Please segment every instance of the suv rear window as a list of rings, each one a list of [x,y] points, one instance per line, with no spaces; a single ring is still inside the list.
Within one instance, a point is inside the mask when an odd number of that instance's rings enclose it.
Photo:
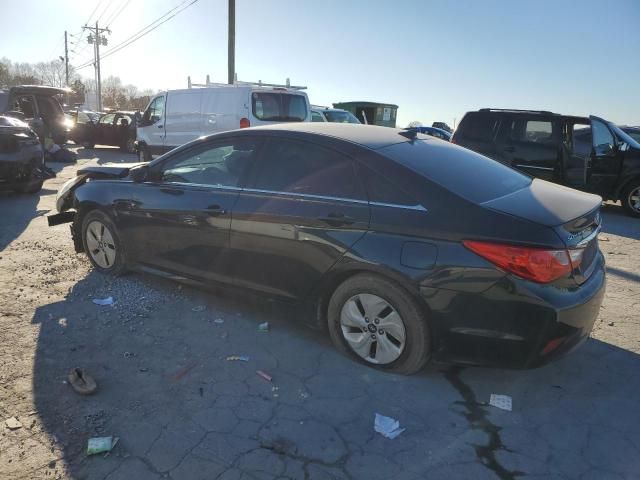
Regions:
[[[307,107],[305,97],[300,95],[286,93],[266,92],[252,92],[252,113],[258,120],[265,121],[272,121],[289,122],[304,121],[307,116]]]
[[[531,178],[498,162],[466,149],[439,142],[426,140],[416,140],[388,146],[378,151],[459,196],[475,203],[483,203],[511,193],[526,187],[531,183]]]
[[[458,128],[458,134],[467,139],[478,141],[490,141],[494,139],[498,124],[498,118],[496,115],[480,113],[467,113],[461,122]]]

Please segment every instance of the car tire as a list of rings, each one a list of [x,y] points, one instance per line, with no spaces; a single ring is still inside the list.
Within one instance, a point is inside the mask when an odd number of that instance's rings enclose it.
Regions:
[[[621,202],[626,212],[632,216],[636,217],[640,217],[640,180],[633,180],[625,188],[622,195]]]
[[[136,152],[135,139],[134,139],[129,138],[126,142],[126,143],[121,146],[122,150],[128,153],[132,154],[136,154]]]
[[[39,182],[29,184],[18,188],[17,187],[16,192],[20,193],[29,194],[33,194],[38,192],[42,189],[43,185],[43,181],[37,181]]]
[[[408,375],[420,371],[430,360],[430,334],[424,311],[411,295],[395,283],[377,275],[359,274],[346,280],[334,292],[329,302],[327,316],[329,332],[333,343],[339,351],[369,366],[390,372]]]
[[[82,239],[84,250],[94,268],[99,272],[116,276],[120,275],[125,271],[126,267],[125,251],[119,237],[117,229],[111,219],[104,213],[98,210],[92,210],[85,215],[82,221]]]
[[[139,145],[138,148],[138,158],[139,162],[150,162],[152,159],[151,155],[147,146],[145,145]]]

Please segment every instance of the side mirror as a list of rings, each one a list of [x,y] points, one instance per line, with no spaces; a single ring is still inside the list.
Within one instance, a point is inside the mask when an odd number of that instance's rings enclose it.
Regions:
[[[138,183],[144,182],[147,178],[149,169],[147,165],[141,165],[130,170],[129,175],[133,181],[133,182]]]

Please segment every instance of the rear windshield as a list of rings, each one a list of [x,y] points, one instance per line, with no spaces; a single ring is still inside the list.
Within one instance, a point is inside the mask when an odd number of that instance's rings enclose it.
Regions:
[[[307,105],[304,96],[286,93],[264,92],[254,92],[252,95],[252,111],[254,116],[261,121],[298,122],[304,121],[307,116]]]
[[[474,203],[483,203],[506,195],[526,187],[531,183],[531,178],[498,162],[466,149],[438,141],[422,140],[417,140],[388,146],[378,151],[445,188],[453,193]]]
[[[340,123],[347,123],[360,124],[360,121],[351,113],[347,111],[331,111],[327,110],[323,112],[329,122]]]

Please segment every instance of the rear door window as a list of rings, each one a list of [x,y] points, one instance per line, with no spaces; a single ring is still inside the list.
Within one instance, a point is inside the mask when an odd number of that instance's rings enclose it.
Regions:
[[[252,92],[252,113],[258,120],[265,121],[290,122],[303,121],[307,118],[307,104],[304,96],[295,94],[275,92]]]
[[[507,166],[469,150],[452,146],[442,142],[430,142],[422,140],[416,140],[388,146],[378,151],[459,196],[475,203],[482,203],[511,193],[526,187],[531,183],[531,178]]]
[[[365,196],[353,167],[352,160],[347,156],[312,143],[288,140],[279,138],[271,138],[258,163],[254,178],[254,188],[274,192],[301,194],[350,199],[366,200]]]

